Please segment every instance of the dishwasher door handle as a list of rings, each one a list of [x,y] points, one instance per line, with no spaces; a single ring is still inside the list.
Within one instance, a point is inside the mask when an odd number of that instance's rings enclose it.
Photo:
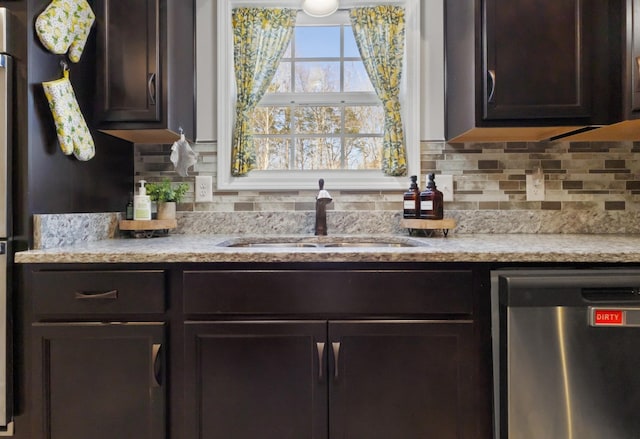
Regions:
[[[598,287],[594,288],[581,288],[582,298],[589,302],[636,302],[640,305],[640,287]]]

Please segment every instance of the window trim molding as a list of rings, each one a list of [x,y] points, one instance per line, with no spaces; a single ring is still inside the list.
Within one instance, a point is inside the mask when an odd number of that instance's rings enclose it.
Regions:
[[[227,0],[217,2],[218,55],[217,84],[218,95],[217,108],[218,139],[217,144],[217,186],[219,190],[305,190],[317,189],[318,178],[324,178],[327,182],[327,187],[336,190],[405,190],[407,177],[391,177],[383,175],[382,170],[290,171],[251,171],[247,176],[235,177],[231,175],[231,141],[236,93],[233,66],[233,46],[230,19],[234,7],[274,7],[274,0]],[[346,8],[379,4],[399,4],[406,8],[406,29],[405,64],[403,79],[404,84],[411,84],[411,87],[404,87],[405,94],[401,97],[407,154],[408,175],[420,175],[420,16],[420,0],[387,1],[383,0],[341,0],[341,8]],[[300,0],[278,0],[277,6],[299,8]]]

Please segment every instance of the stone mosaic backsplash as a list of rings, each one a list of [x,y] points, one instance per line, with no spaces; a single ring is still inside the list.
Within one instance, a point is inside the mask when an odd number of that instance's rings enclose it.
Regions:
[[[465,210],[556,210],[561,211],[590,210],[595,213],[599,211],[640,211],[640,144],[635,142],[559,142],[523,143],[428,144],[422,145],[422,169],[435,169],[441,173],[454,175],[456,196],[453,208]],[[545,177],[545,201],[526,201],[526,175],[534,173],[540,167]]]
[[[451,144],[440,142],[422,142],[421,149],[422,188],[427,172],[453,175],[455,196],[454,202],[445,202],[445,216],[455,218],[458,226],[451,233],[611,233],[640,234],[640,142],[622,142],[572,143],[554,142],[479,143]],[[211,203],[193,203],[194,175],[211,175],[216,178],[216,144],[197,144],[192,147],[199,153],[199,161],[186,178],[176,176],[169,158],[171,145],[135,145],[135,180],[143,179],[154,181],[167,177],[175,181],[185,181],[192,187],[183,203],[179,205],[178,228],[174,233],[184,234],[199,233],[257,233],[272,234],[313,233],[315,191],[262,192],[258,191],[228,192],[215,192]],[[329,233],[373,234],[378,233],[407,233],[401,226],[402,193],[390,191],[341,191],[331,188],[334,199],[328,210]],[[49,248],[84,241],[117,237],[117,214],[40,215],[34,219],[35,241],[36,248]],[[545,177],[545,201],[526,201],[526,175],[536,172],[540,167]]]
[[[428,172],[453,175],[455,196],[454,201],[445,204],[449,210],[587,211],[617,211],[640,212],[640,143],[634,142],[556,142],[475,143],[453,144],[438,142],[421,142],[421,189]],[[305,191],[263,192],[256,191],[236,192],[214,192],[213,202],[194,204],[192,189],[179,209],[183,211],[254,212],[304,211],[313,209],[314,192]],[[197,144],[193,147],[200,155],[198,162],[188,178],[177,177],[169,160],[170,145],[135,145],[135,178],[152,181],[167,177],[177,181],[185,181],[193,187],[194,175],[210,175],[216,178],[216,144]],[[366,211],[401,210],[402,196],[401,192],[361,191],[340,191],[332,188],[331,192],[334,197],[333,211]],[[545,178],[545,201],[526,201],[526,175],[534,173],[539,167]]]

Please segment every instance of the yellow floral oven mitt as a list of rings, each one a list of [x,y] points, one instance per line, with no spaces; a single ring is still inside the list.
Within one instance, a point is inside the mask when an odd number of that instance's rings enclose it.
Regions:
[[[73,62],[79,61],[95,18],[93,11],[86,0],[53,0],[37,18],[35,25],[37,35],[44,46],[54,54],[64,54],[68,52],[69,59]]]
[[[56,80],[42,83],[56,127],[57,136],[59,141],[61,150],[65,155],[69,155],[73,153],[78,160],[85,161],[89,160],[95,156],[95,149],[94,142],[85,120],[81,112],[71,84],[68,75],[68,70],[65,69],[63,78]]]

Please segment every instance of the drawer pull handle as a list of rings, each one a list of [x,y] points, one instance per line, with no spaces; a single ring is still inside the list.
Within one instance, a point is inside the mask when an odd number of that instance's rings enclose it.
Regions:
[[[324,363],[323,358],[324,360],[324,355],[325,343],[323,342],[317,342],[316,345],[318,357],[318,362],[319,372],[318,376],[319,380],[322,380],[323,376]]]
[[[340,342],[332,342],[332,346],[334,361],[334,377],[337,381],[337,379],[339,375],[338,369],[339,371],[339,358],[340,346]]]
[[[152,381],[152,387],[156,388],[161,386],[160,379],[160,373],[161,375],[159,358],[162,345],[157,343],[153,343],[152,348],[151,369],[150,373]]]
[[[118,289],[108,291],[104,292],[75,292],[75,299],[80,300],[116,300],[118,297]]]

